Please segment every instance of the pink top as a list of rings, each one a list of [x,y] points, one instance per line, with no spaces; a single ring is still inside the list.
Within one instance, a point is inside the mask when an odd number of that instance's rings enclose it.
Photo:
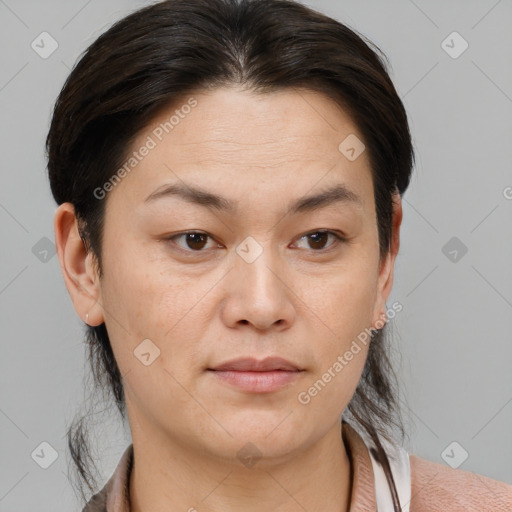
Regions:
[[[464,470],[456,469],[408,454],[403,448],[397,447],[398,452],[403,456],[392,467],[401,500],[402,512],[512,512],[512,485]],[[394,511],[385,499],[388,489],[379,472],[379,465],[370,450],[371,444],[368,438],[346,422],[342,426],[342,436],[351,465],[352,473],[350,512],[375,512],[379,502],[379,512]],[[103,488],[89,500],[82,512],[130,512],[129,497],[129,481],[133,460],[133,444],[130,444],[123,454],[113,474]]]

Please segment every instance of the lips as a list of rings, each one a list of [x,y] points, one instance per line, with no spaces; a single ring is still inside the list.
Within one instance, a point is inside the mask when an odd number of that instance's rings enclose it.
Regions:
[[[257,372],[269,372],[281,370],[282,371],[295,372],[302,371],[297,365],[287,360],[280,357],[268,357],[262,360],[258,360],[254,358],[239,358],[225,362],[212,368],[208,368],[208,370],[219,371]]]
[[[255,394],[256,393],[269,393],[276,392],[285,388],[298,380],[302,375],[305,370],[300,368],[295,364],[285,359],[278,357],[268,357],[262,360],[254,358],[241,358],[228,361],[208,369],[211,376],[218,382],[240,392]]]

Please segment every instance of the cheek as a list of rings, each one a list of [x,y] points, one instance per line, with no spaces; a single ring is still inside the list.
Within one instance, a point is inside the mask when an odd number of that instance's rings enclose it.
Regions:
[[[316,403],[346,405],[357,386],[363,370],[369,346],[371,321],[376,294],[376,272],[369,263],[365,263],[364,259],[360,259],[357,264],[347,266],[314,286],[303,284],[309,290],[305,302],[309,310],[308,317],[310,317],[315,338],[315,351],[317,364],[310,384],[315,386],[311,393],[318,393],[319,398],[314,400]]]
[[[170,283],[162,274],[159,266],[154,260],[149,250],[135,240],[110,238],[110,243],[105,243],[104,260],[105,275],[103,295],[106,307],[109,307],[130,324],[130,331],[138,336],[149,334],[145,332],[147,325],[151,325],[162,316],[164,308],[167,314],[172,314],[166,296],[183,297],[183,290],[179,278]],[[169,318],[167,323],[171,323],[173,318]],[[175,300],[178,307],[181,301]]]
[[[205,303],[204,299],[208,292],[219,280],[219,276],[210,275],[195,279],[185,276],[182,272],[171,270],[158,261],[152,260],[144,250],[123,248],[121,243],[104,260],[105,278],[102,289],[102,296],[107,317],[106,323],[115,355],[119,365],[126,371],[134,364],[141,364],[134,357],[134,352],[143,341],[149,339],[160,351],[154,367],[166,368],[180,375],[186,365],[177,363],[188,360],[197,362],[193,355],[198,351],[197,345],[208,322],[210,316],[204,312]]]
[[[343,346],[342,339],[346,342],[352,337],[371,325],[373,309],[376,298],[377,285],[375,272],[370,265],[359,264],[345,267],[319,279],[305,279],[303,283],[299,285],[302,289],[302,293],[298,294],[302,296],[306,314],[309,309],[309,317],[313,313],[322,332],[332,338],[336,337]]]
[[[321,321],[314,319],[314,327],[318,325],[320,329],[314,329],[316,339],[315,348],[316,365],[310,378],[301,389],[297,398],[298,406],[305,409],[310,417],[323,417],[326,423],[334,422],[348,405],[356,389],[362,374],[369,348],[372,307],[375,296],[375,285],[363,271],[359,272],[355,271],[339,276],[324,287],[321,292],[317,290],[311,293],[309,305]]]

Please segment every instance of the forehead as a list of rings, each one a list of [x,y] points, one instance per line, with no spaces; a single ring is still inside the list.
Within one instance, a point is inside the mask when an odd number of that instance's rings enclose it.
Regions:
[[[292,88],[272,92],[258,93],[231,87],[206,91],[202,90],[181,97],[161,110],[134,140],[127,155],[144,152],[143,158],[139,157],[127,180],[139,202],[158,186],[170,181],[194,182],[218,190],[244,191],[249,187],[281,188],[283,195],[297,187],[298,194],[314,187],[316,180],[323,186],[335,181],[349,183],[364,197],[364,189],[372,186],[368,160],[365,150],[354,160],[348,159],[340,149],[347,137],[354,137],[362,143],[362,136],[350,116],[330,98],[317,92]],[[145,146],[151,149],[142,151]]]
[[[299,155],[307,154],[317,158],[323,157],[326,149],[336,149],[339,137],[353,133],[361,137],[354,122],[331,98],[313,91],[290,88],[265,93],[242,90],[236,87],[214,89],[208,92],[202,91],[182,97],[171,105],[161,110],[144,132],[153,131],[156,138],[166,139],[169,144],[185,143],[195,145],[194,149],[214,152],[220,156],[231,151],[243,151],[248,160],[256,154],[260,159],[263,155],[270,162],[291,151]],[[196,101],[193,108],[188,107],[192,100]],[[264,144],[265,150],[260,150]],[[183,151],[182,156],[188,156]]]

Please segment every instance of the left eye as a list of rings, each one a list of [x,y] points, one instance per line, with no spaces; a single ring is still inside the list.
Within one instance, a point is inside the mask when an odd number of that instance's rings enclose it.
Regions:
[[[321,251],[325,249],[326,242],[330,234],[336,241],[329,245],[328,248],[339,243],[344,241],[344,238],[332,231],[322,230],[324,231],[318,231],[312,232],[302,236],[299,240],[310,240],[310,244],[312,244],[312,248],[317,252]]]

